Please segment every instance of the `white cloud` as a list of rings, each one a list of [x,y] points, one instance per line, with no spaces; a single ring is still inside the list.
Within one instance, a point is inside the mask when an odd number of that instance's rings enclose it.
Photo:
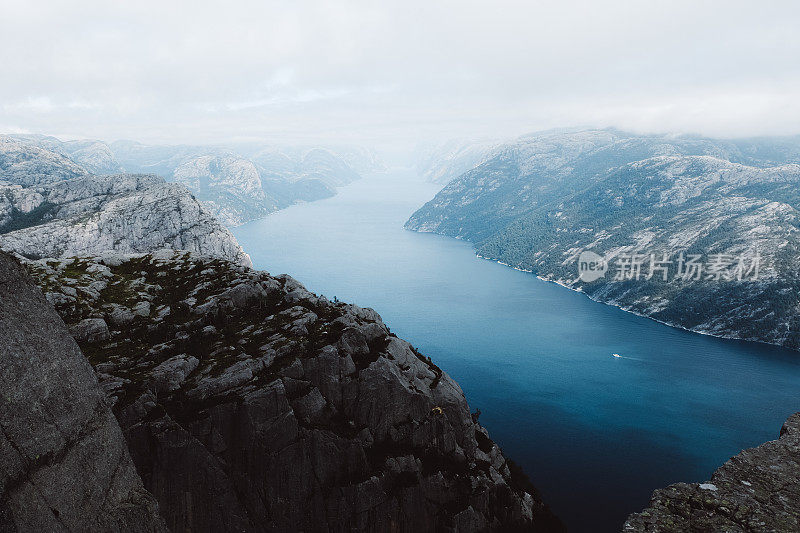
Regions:
[[[0,0],[0,122],[30,130],[107,138],[212,142],[233,137],[398,142],[412,142],[425,137],[476,135],[508,135],[554,126],[613,126],[651,131],[686,131],[722,135],[798,133],[800,73],[800,6],[791,0],[758,4],[743,1],[665,2],[602,1],[532,2],[528,1],[458,2],[452,0],[387,2],[178,1],[168,2],[147,0],[133,3]]]

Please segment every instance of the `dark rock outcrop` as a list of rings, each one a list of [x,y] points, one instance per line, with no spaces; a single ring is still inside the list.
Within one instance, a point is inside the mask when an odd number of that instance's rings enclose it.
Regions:
[[[8,255],[0,253],[0,531],[165,531],[155,499],[145,490],[132,462],[121,430],[106,402],[95,375],[62,321],[21,266]]]
[[[460,387],[428,358],[391,333],[375,311],[316,297],[289,276],[273,276],[224,261],[167,253],[155,255],[36,261],[28,265],[65,321],[81,333],[81,346],[98,375],[128,440],[130,451],[145,485],[159,501],[161,512],[172,531],[353,531],[413,531],[548,530],[561,529],[522,474],[505,457],[472,416]]]
[[[703,483],[679,483],[654,491],[649,507],[642,512],[629,517],[624,527],[624,532],[670,533],[675,532],[783,532],[800,531],[800,413],[796,413],[786,421],[781,430],[779,439],[742,452],[731,459],[715,472],[710,481]]]

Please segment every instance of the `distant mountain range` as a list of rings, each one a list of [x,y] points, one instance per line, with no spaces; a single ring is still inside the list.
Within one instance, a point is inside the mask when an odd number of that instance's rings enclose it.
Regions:
[[[10,135],[6,139],[50,152],[75,164],[73,175],[90,174],[148,173],[161,176],[168,181],[173,181],[184,184],[208,210],[227,226],[237,226],[298,202],[312,201],[336,195],[336,188],[356,180],[363,174],[383,171],[385,168],[373,151],[358,147],[281,147],[259,144],[228,146],[148,145],[132,141],[118,141],[111,143],[96,140],[62,141],[54,137],[39,135]]]
[[[417,172],[427,180],[433,183],[446,184],[465,172],[477,166],[490,156],[496,149],[502,146],[502,142],[458,139],[432,145],[423,145],[416,150],[415,159],[415,165]]]
[[[91,255],[102,252],[143,253],[166,247],[219,257],[250,266],[250,260],[229,231],[212,216],[182,185],[165,183],[163,179],[154,175],[122,174],[99,176],[91,174],[61,154],[5,138],[0,138],[0,248],[34,259],[45,257],[57,258],[78,255]]]
[[[719,336],[767,342],[800,349],[800,267],[800,165],[800,138],[721,140],[686,136],[638,135],[612,130],[541,132],[486,150],[480,164],[458,176],[406,222],[408,230],[435,232],[473,242],[479,254],[583,292],[594,299],[683,328]],[[592,282],[579,277],[578,257],[588,249],[604,259],[605,276]],[[686,274],[686,262],[691,258],[702,271]]]

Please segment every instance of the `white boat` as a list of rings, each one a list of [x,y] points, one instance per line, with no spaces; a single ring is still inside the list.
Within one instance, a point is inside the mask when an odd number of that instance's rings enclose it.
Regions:
[[[613,353],[612,356],[616,358],[620,358],[622,357],[621,355],[617,353]]]

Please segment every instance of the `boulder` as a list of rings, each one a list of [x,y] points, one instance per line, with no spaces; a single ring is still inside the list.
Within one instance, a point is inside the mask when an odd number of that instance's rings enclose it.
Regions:
[[[97,342],[107,340],[110,336],[110,331],[105,321],[101,318],[87,318],[70,327],[69,330],[73,338],[77,341]]]

